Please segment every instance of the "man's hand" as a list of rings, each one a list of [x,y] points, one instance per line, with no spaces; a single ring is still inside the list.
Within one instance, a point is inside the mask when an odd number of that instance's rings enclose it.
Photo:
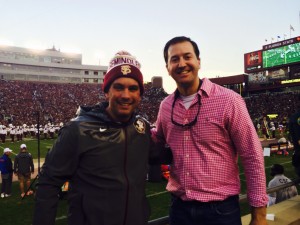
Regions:
[[[263,207],[251,207],[251,221],[249,225],[267,225],[266,216],[266,208],[265,206]]]

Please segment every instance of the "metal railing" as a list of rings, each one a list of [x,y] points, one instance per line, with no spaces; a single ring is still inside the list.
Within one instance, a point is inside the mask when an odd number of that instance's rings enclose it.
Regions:
[[[295,178],[297,179],[294,179],[290,182],[276,187],[270,188],[267,189],[267,194],[272,193],[288,187],[299,184],[300,182],[300,178]],[[158,218],[150,221],[149,220],[148,225],[167,225],[169,222],[169,216],[165,216],[165,217]],[[246,194],[244,195],[240,195],[239,198],[239,202],[246,202],[247,200],[247,196]]]

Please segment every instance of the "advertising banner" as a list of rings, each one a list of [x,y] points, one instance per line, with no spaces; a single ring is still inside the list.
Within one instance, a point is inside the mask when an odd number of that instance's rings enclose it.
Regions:
[[[262,69],[262,51],[260,50],[258,51],[256,51],[244,54],[244,72],[247,73],[252,72],[256,72]]]
[[[256,73],[251,73],[247,74],[249,75],[249,84],[253,83],[252,84],[256,83],[257,84],[268,83],[268,79],[264,72],[258,72]]]

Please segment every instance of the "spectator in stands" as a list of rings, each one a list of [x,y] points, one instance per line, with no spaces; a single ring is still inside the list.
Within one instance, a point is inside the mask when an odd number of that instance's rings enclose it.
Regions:
[[[273,164],[271,168],[271,172],[270,175],[275,178],[273,178],[270,182],[269,181],[268,188],[270,188],[276,187],[290,182],[292,181],[284,175],[284,168],[282,165],[278,164]],[[274,203],[276,204],[283,201],[295,196],[298,195],[297,189],[296,186],[292,186],[277,191],[269,194],[270,199],[272,199],[272,200],[269,204],[269,206],[273,204]]]
[[[117,53],[110,63],[108,72],[105,76],[103,87],[107,101],[91,107],[81,107],[78,111],[78,116],[61,129],[59,136],[53,147],[48,153],[41,171],[37,185],[36,200],[33,225],[55,225],[55,217],[59,194],[61,187],[68,180],[70,188],[68,195],[70,195],[68,224],[73,225],[77,224],[100,225],[114,224],[133,225],[146,225],[149,218],[149,209],[145,194],[145,186],[149,156],[153,157],[152,144],[149,124],[141,117],[136,115],[135,111],[141,100],[141,96],[144,92],[143,79],[139,62],[127,52],[122,51]]]
[[[298,176],[300,176],[300,106],[298,111],[290,117],[289,122],[289,129],[292,140],[294,147],[294,153],[292,159],[293,166],[295,167],[295,170]],[[300,102],[300,98],[299,96],[299,100]]]
[[[280,136],[280,137],[278,140],[279,145],[281,143],[287,143],[287,139],[283,136],[285,135],[281,133]]]
[[[272,122],[274,121],[270,122],[270,129],[272,138],[275,139],[276,135],[276,130],[274,122]]]
[[[21,194],[22,199],[23,198],[25,194],[29,195],[33,194],[33,191],[29,189],[31,181],[31,176],[34,172],[34,165],[32,155],[27,151],[27,147],[25,144],[21,144],[20,149],[20,151],[15,158],[14,163],[14,172],[18,177]],[[25,190],[25,185],[27,189]]]
[[[261,128],[262,126],[262,133],[265,141],[266,140],[270,138],[269,124],[268,126],[268,123],[267,118],[265,115],[263,118]]]
[[[239,94],[211,82],[207,78],[199,79],[198,74],[200,67],[200,54],[197,44],[189,38],[183,36],[174,38],[167,42],[164,49],[164,56],[168,73],[175,81],[177,85],[175,92],[162,101],[156,124],[156,128],[153,132],[154,138],[167,143],[173,154],[173,161],[170,168],[170,175],[166,189],[172,193],[172,203],[170,211],[170,225],[181,224],[226,224],[237,225],[241,224],[239,201],[240,182],[237,161],[239,155],[244,166],[247,183],[248,201],[251,206],[251,212],[252,218],[251,225],[266,225],[266,207],[268,200],[266,192],[266,184],[262,146],[258,138],[255,128],[242,98]],[[215,211],[223,211],[223,214]]]

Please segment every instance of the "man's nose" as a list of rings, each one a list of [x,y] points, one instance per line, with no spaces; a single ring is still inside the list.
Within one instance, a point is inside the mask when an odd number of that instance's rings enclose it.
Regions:
[[[180,58],[178,63],[178,67],[185,67],[186,65],[186,63],[184,59],[182,58]]]
[[[129,90],[125,88],[122,93],[122,97],[125,98],[129,98],[130,96],[130,94]]]

